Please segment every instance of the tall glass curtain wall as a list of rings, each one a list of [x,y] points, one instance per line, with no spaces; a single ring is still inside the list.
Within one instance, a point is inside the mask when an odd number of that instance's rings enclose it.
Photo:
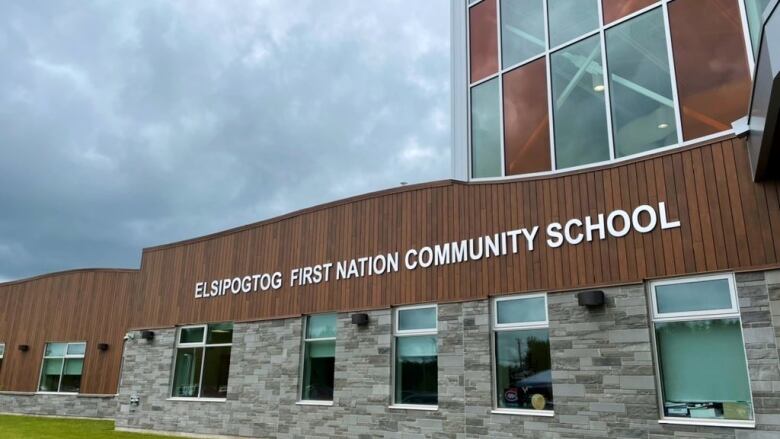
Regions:
[[[767,0],[487,0],[469,2],[470,132],[472,178],[486,178],[543,172],[598,163],[667,147],[729,130],[732,122],[746,115],[751,85],[750,61],[752,57],[745,41],[757,41],[759,24],[755,24]],[[739,2],[744,1],[750,30],[746,34]]]

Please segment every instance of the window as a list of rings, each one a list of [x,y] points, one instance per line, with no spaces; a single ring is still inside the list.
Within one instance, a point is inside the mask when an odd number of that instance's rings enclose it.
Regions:
[[[226,398],[227,394],[233,327],[233,323],[220,323],[199,326],[183,327],[179,329],[173,376],[172,397],[181,398],[214,398],[221,399]]]
[[[79,393],[80,389],[81,379],[86,348],[86,343],[82,342],[76,343],[47,343],[45,348],[38,391],[43,392]]]
[[[551,363],[546,295],[527,295],[520,297],[499,298],[494,301],[493,324],[494,355],[495,361],[495,408],[500,411],[509,411],[532,414],[551,415],[554,404],[552,390]]]
[[[493,79],[471,89],[472,116],[471,120],[472,128],[472,176],[477,177],[493,177],[500,176],[502,167],[500,129],[499,84],[497,79]]]
[[[336,328],[337,314],[310,315],[306,319],[304,338],[304,357],[302,373],[301,399],[305,401],[333,401],[334,387]]]
[[[640,16],[611,28],[606,31],[606,42],[608,65],[610,76],[610,94],[612,106],[612,121],[615,151],[615,157],[624,157],[677,143],[676,117],[668,58],[663,12],[661,8],[656,8]]]
[[[760,38],[763,26],[763,14],[771,0],[745,0],[746,13],[749,25],[750,36],[752,48],[755,57],[757,58],[760,45]]]
[[[656,282],[651,285],[655,344],[661,391],[660,398],[662,417],[666,420],[685,420],[697,423],[715,423],[724,421],[752,425],[753,407],[739,312],[733,277],[729,275],[718,275],[699,278]]]
[[[2,368],[2,364],[4,356],[5,344],[1,343],[0,344],[0,368]]]
[[[488,179],[553,172],[635,157],[732,132],[732,123],[747,114],[751,83],[750,70],[760,34],[761,13],[770,0],[485,0],[467,2],[468,92],[470,179]]]
[[[411,405],[435,407],[438,403],[438,371],[437,338],[437,306],[419,306],[395,309],[395,328],[394,405]]]
[[[677,82],[684,139],[689,140],[730,129],[731,123],[747,114],[752,87],[752,80],[748,62],[748,56],[742,22],[738,20],[740,8],[737,0],[711,0],[707,2],[684,0],[669,3],[669,22],[677,74]]]

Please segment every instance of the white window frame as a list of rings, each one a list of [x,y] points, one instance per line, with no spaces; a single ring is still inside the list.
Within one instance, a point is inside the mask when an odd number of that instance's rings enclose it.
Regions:
[[[549,329],[549,314],[547,293],[540,293],[538,294],[526,294],[497,297],[492,300],[491,310],[492,312],[490,338],[491,365],[492,409],[492,413],[517,415],[550,417],[554,416],[554,410],[540,410],[509,408],[500,408],[497,401],[498,395],[497,359],[495,346],[496,340],[496,333],[522,330]],[[506,301],[511,301],[521,299],[531,299],[540,298],[544,298],[545,317],[543,321],[524,322],[514,323],[498,323],[498,303]]]
[[[648,292],[652,308],[651,313],[652,319],[651,336],[657,394],[657,399],[659,414],[659,423],[664,424],[693,425],[744,428],[754,428],[756,424],[756,413],[753,398],[752,385],[743,331],[735,280],[733,273],[726,274],[706,275],[659,280],[648,283]],[[690,321],[711,320],[715,319],[738,319],[742,338],[742,350],[745,357],[746,370],[751,401],[751,412],[753,419],[748,421],[716,419],[666,417],[664,413],[664,401],[663,386],[658,355],[658,345],[655,333],[655,323]],[[727,280],[729,285],[731,302],[730,308],[701,311],[666,313],[659,313],[657,308],[656,287],[659,286],[701,282],[713,280]]]
[[[421,304],[423,305],[401,306],[393,309],[392,336],[392,346],[391,353],[392,357],[391,378],[391,404],[389,408],[394,409],[421,410],[434,411],[438,410],[438,405],[416,404],[406,404],[396,403],[396,376],[397,346],[396,341],[398,337],[429,335],[436,335],[438,344],[438,304]],[[435,327],[433,328],[410,330],[399,330],[399,312],[404,311],[418,309],[424,309],[427,308],[433,308],[435,312]],[[437,350],[437,366],[438,364],[438,348]],[[437,384],[437,399],[438,397],[438,382]]]
[[[232,347],[233,343],[225,343],[207,344],[208,330],[208,324],[202,324],[198,325],[188,325],[177,328],[176,334],[173,363],[171,369],[171,376],[167,400],[192,401],[207,401],[224,402],[228,398],[218,398],[202,397],[202,387],[203,372],[205,368],[205,361],[206,349],[209,347],[231,347],[231,358],[232,356]],[[173,396],[175,376],[176,362],[178,358],[179,349],[190,348],[197,348],[202,347],[201,366],[198,381],[198,396],[187,397],[183,396]],[[201,342],[197,342],[181,343],[180,341],[183,329],[192,329],[194,328],[203,328],[203,338]],[[228,323],[234,323],[232,322],[216,322],[213,324]]]
[[[309,323],[309,318],[313,316],[328,315],[336,315],[338,323],[338,313],[320,313],[303,316],[302,335],[303,343],[299,365],[299,379],[300,385],[298,391],[298,400],[296,404],[301,405],[310,405],[333,406],[333,399],[329,400],[309,400],[303,398],[304,384],[304,366],[306,355],[307,343],[313,341],[337,341],[338,329],[337,327],[337,336],[333,337],[309,338],[306,336]],[[335,387],[334,389],[334,400],[335,398]],[[335,375],[334,377],[334,387],[335,385]]]
[[[465,35],[465,44],[456,47],[465,47],[466,77],[465,84],[453,84],[454,87],[466,87],[466,109],[454,109],[455,112],[465,111],[465,118],[454,116],[466,122],[466,141],[457,144],[466,144],[467,176],[469,181],[496,181],[552,175],[591,168],[628,161],[735,134],[734,128],[686,141],[683,138],[683,130],[676,77],[676,67],[672,47],[668,8],[668,4],[675,0],[657,0],[652,4],[609,23],[604,23],[602,0],[598,0],[599,26],[595,29],[549,49],[549,37],[548,0],[543,0],[543,11],[546,48],[543,52],[522,61],[509,65],[504,65],[502,54],[503,50],[501,14],[502,0],[496,0],[497,46],[498,71],[484,78],[472,82],[470,75],[471,62],[470,57],[470,9],[481,4],[484,0],[473,1],[461,0],[454,7],[463,7],[467,10],[462,25],[466,25],[463,33],[453,32],[453,35]],[[610,83],[607,68],[608,64],[605,34],[609,29],[658,8],[662,8],[666,39],[677,134],[677,143],[622,157],[616,157],[613,135],[612,106],[610,98]],[[608,160],[558,169],[556,162],[552,85],[552,75],[550,63],[552,54],[596,35],[600,35],[601,61],[604,72],[605,89],[604,93],[607,118],[608,145],[610,156]],[[545,59],[547,72],[547,88],[551,167],[551,171],[546,171],[506,176],[504,111],[503,98],[503,79],[505,74],[539,59]],[[499,175],[494,177],[473,177],[471,98],[472,88],[496,78],[499,82],[500,142],[500,155],[502,159]],[[755,62],[744,0],[738,0],[749,71],[754,77],[755,69]]]
[[[0,369],[2,368],[2,364],[4,357],[5,347],[5,343],[0,343]]]
[[[60,391],[62,383],[62,379],[65,365],[67,359],[80,359],[84,360],[86,356],[87,342],[85,341],[69,342],[51,342],[47,342],[44,344],[44,348],[39,375],[37,389],[40,389],[46,359],[63,359],[59,376],[58,387],[58,391],[45,391],[37,390],[37,394],[68,395],[76,395],[81,392],[64,392]],[[46,347],[51,344],[65,344],[65,351],[64,355],[46,356]],[[84,354],[68,354],[68,352],[70,345],[80,345],[84,345]]]

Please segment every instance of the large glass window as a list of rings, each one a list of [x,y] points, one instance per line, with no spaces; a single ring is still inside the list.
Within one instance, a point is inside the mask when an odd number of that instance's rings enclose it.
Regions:
[[[53,392],[76,393],[80,392],[80,387],[86,347],[86,343],[82,342],[76,343],[47,343],[45,347],[38,391],[44,392]]]
[[[438,365],[437,342],[437,306],[420,306],[396,309],[394,330],[395,348],[394,381],[394,405],[411,405],[434,406],[438,405]]]
[[[501,33],[502,61],[504,68],[544,53],[546,49],[544,6],[543,0],[502,0],[501,5]]]
[[[616,157],[622,157],[677,143],[676,118],[668,56],[666,34],[662,8],[658,8],[607,30],[606,43],[609,78],[615,153]]]
[[[684,140],[690,140],[730,129],[733,122],[747,115],[752,86],[752,81],[749,69],[745,39],[738,0],[710,0],[705,2],[697,0],[676,0],[669,3],[669,22],[677,75],[677,85],[680,104]]]
[[[173,376],[172,397],[189,398],[226,398],[227,394],[231,349],[232,345],[233,323],[218,323],[214,324],[186,327],[179,328]]]
[[[472,174],[475,178],[480,177],[495,177],[501,175],[501,133],[499,91],[499,79],[495,78],[473,88],[471,92],[471,102],[472,114],[471,118],[472,130]]]
[[[661,401],[662,417],[670,419],[686,419],[703,423],[723,421],[752,423],[753,417],[753,407],[738,305],[732,276],[719,275],[695,279],[661,281],[651,284],[656,351],[661,385]]]
[[[598,0],[548,0],[550,43],[551,47],[555,47],[599,28],[600,25]]]
[[[596,35],[552,54],[551,64],[555,147],[557,168],[565,168],[608,160],[610,155],[605,99],[605,91],[600,37]]]
[[[332,401],[334,388],[336,328],[337,314],[309,315],[306,319],[304,342],[304,354],[301,399],[305,401]]]
[[[509,410],[539,414],[551,414],[554,406],[552,389],[551,362],[546,295],[532,295],[519,297],[499,298],[494,301],[494,315],[493,324],[495,367],[495,384],[496,408],[500,410]]]

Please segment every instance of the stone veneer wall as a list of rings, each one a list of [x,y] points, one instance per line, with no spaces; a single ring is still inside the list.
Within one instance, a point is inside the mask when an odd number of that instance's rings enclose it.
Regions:
[[[117,418],[117,428],[171,431],[221,435],[290,438],[328,437],[479,438],[525,437],[532,438],[780,438],[780,272],[736,275],[758,428],[741,429],[660,424],[645,287],[641,285],[607,289],[608,306],[593,311],[577,305],[575,293],[556,293],[548,295],[555,404],[555,417],[492,414],[492,382],[488,301],[439,305],[439,411],[402,410],[389,408],[391,391],[391,310],[370,311],[370,326],[361,329],[350,323],[349,314],[339,314],[336,348],[335,395],[333,406],[303,406],[297,404],[301,335],[301,318],[238,324],[235,328],[227,402],[168,401],[175,330],[159,330],[151,343],[137,338],[127,343]],[[141,403],[136,409],[129,406],[130,394],[138,393]]]
[[[52,416],[96,418],[116,418],[118,407],[117,401],[114,395],[66,395],[42,394],[15,392],[0,392],[0,413],[26,414]]]

